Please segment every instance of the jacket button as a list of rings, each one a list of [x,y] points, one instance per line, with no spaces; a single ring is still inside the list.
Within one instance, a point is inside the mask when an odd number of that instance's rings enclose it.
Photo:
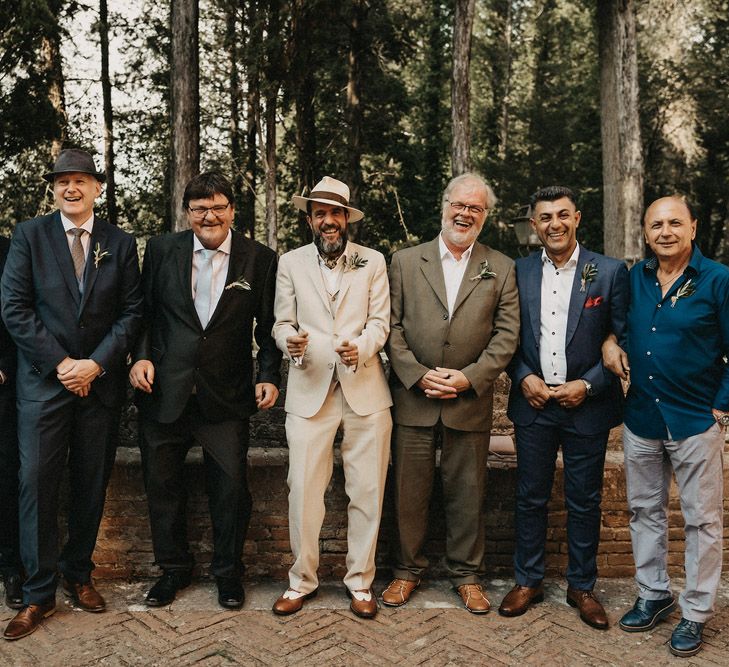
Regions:
[[[334,364],[333,363],[329,363],[328,366],[329,369],[333,369],[334,368]]]
[[[442,318],[443,320],[447,320],[448,319],[448,315],[447,314],[443,314]]]

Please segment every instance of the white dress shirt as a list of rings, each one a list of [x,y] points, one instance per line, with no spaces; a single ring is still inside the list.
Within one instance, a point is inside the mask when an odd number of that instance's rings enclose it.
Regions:
[[[542,249],[542,270],[540,328],[540,364],[545,383],[549,385],[565,383],[567,371],[566,349],[566,333],[569,307],[579,252],[579,244],[577,244],[571,256],[563,267],[557,267]]]
[[[439,247],[444,280],[445,284],[449,319],[451,318],[458,293],[472,252],[473,244],[466,250],[463,253],[459,261],[456,259],[444,242],[441,234],[439,237]]]
[[[92,211],[91,217],[80,226],[80,228],[85,230],[87,233],[80,236],[85,258],[88,260],[88,254],[90,243],[91,234],[93,230],[94,220],[94,215]],[[61,212],[60,215],[70,252],[75,237],[69,231],[77,228],[77,226]]]
[[[228,272],[230,255],[232,243],[232,234],[229,229],[225,240],[221,243],[212,259],[212,268],[213,274],[211,284],[211,292],[209,318],[213,314],[225,287]],[[205,248],[193,233],[193,257],[191,277],[191,284],[193,300],[195,300],[197,284],[197,276],[201,259],[201,251]],[[237,280],[237,275],[233,277]]]

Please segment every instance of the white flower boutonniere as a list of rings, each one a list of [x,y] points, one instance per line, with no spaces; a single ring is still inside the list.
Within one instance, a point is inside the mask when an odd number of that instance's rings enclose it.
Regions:
[[[490,266],[487,260],[480,263],[480,268],[479,273],[469,279],[472,281],[496,278],[497,273],[491,271]]]
[[[591,263],[586,263],[583,267],[581,275],[581,283],[580,292],[585,292],[586,288],[586,282],[592,282],[596,278],[598,274],[598,270],[595,264]]]
[[[696,290],[695,286],[692,282],[692,279],[689,279],[679,287],[675,295],[671,296],[671,307],[674,308],[676,304],[679,299],[689,297],[694,294]]]
[[[103,258],[112,255],[106,249],[102,250],[100,245],[97,241],[93,254],[94,258],[94,263],[95,269],[98,269],[99,265]]]
[[[251,286],[245,279],[245,277],[241,275],[238,279],[226,285],[224,289],[227,290],[233,289],[251,291]]]
[[[356,270],[363,267],[367,265],[368,259],[360,257],[356,251],[352,256],[348,258],[345,267],[345,271]]]

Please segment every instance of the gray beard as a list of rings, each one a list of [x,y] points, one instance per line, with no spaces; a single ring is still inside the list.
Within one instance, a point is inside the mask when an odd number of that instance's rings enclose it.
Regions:
[[[334,243],[330,243],[324,240],[320,234],[314,234],[314,242],[319,252],[323,257],[331,259],[336,259],[343,253],[347,240],[347,230],[341,230],[339,239]]]

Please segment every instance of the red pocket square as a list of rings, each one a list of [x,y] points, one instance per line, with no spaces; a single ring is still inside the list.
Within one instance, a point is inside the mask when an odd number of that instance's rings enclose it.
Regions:
[[[595,297],[589,297],[586,299],[584,307],[587,308],[591,308],[596,307],[602,304],[603,300],[603,296],[599,296]]]

